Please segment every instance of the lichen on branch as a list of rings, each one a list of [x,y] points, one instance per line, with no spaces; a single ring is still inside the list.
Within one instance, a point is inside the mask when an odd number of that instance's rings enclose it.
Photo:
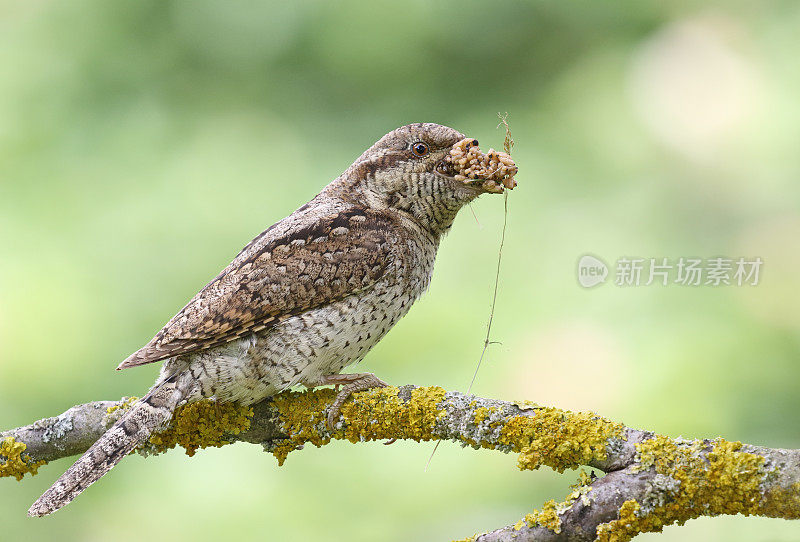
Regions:
[[[669,483],[671,487],[664,487],[661,494],[670,497],[657,500],[627,500],[620,509],[618,519],[599,526],[597,539],[602,542],[612,542],[630,539],[637,534],[645,532],[660,532],[666,524],[684,524],[688,520],[703,516],[733,515],[737,514],[800,519],[800,481],[784,487],[770,483],[773,476],[778,476],[780,467],[769,456],[747,451],[742,442],[730,442],[723,439],[684,441],[658,435],[637,445],[639,462],[631,470],[654,471],[663,483]]]
[[[43,460],[32,460],[28,454],[24,453],[27,448],[26,444],[22,442],[16,442],[13,437],[9,436],[3,439],[0,443],[0,477],[14,477],[17,481],[21,481],[25,474],[36,475],[40,466],[44,465],[47,462]]]
[[[600,477],[582,471],[570,494],[560,503],[552,499],[512,525],[468,538],[475,541],[594,540],[613,542],[628,540],[642,532],[657,531],[670,524],[681,524],[693,517],[738,514],[800,519],[800,450],[783,450],[746,445],[721,439],[688,441],[633,429],[591,413],[572,412],[525,402],[508,402],[445,391],[438,387],[386,387],[356,394],[344,405],[334,430],[327,426],[327,409],[336,395],[331,389],[283,393],[249,407],[203,401],[179,408],[169,428],[151,438],[143,452],[162,452],[179,444],[192,456],[198,449],[240,441],[261,444],[283,464],[290,453],[307,445],[323,446],[334,439],[358,442],[392,439],[422,441],[449,440],[464,446],[518,454],[518,468],[527,471],[545,465],[559,472],[584,466],[606,473]],[[80,404],[59,416],[0,433],[0,475],[21,478],[27,472],[33,474],[46,461],[84,452],[119,416],[132,400]]]
[[[193,456],[199,448],[220,447],[235,441],[235,437],[249,428],[253,412],[251,408],[234,403],[218,403],[208,400],[201,400],[177,408],[171,424],[165,430],[152,435],[142,451],[146,453],[162,453],[177,446],[183,447],[187,456]]]

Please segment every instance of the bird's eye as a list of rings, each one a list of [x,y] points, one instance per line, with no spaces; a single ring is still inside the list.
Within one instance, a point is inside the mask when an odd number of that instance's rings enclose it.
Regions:
[[[422,157],[429,153],[429,148],[427,144],[423,142],[419,141],[412,144],[411,149],[414,155],[418,157]]]

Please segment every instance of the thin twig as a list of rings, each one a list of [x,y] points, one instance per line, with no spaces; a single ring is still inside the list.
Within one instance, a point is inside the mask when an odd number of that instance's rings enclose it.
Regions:
[[[484,345],[476,368],[466,394],[470,394],[486,352],[490,344],[497,344],[499,341],[490,341],[490,336],[496,304],[498,289],[501,263],[507,225],[508,209],[508,191],[504,191],[504,218],[498,254],[494,287],[490,313]],[[504,149],[505,152],[510,155],[514,142],[511,136],[510,128],[507,121],[508,113],[502,115],[498,113],[501,122],[497,125],[498,129],[501,125],[505,128]]]
[[[490,341],[490,336],[496,304],[499,283],[500,269],[502,258],[502,253],[507,225],[508,205],[508,191],[504,192],[504,218],[498,255],[494,288],[490,312],[484,344],[483,348],[470,383],[466,393],[470,394],[488,347],[492,344],[497,344],[499,341]]]
[[[475,220],[478,225],[479,229],[483,229],[483,227],[478,218],[471,203],[470,202],[469,207],[471,212]]]

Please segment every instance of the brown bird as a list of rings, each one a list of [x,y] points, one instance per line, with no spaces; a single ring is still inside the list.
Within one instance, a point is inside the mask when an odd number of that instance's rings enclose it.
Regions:
[[[312,200],[253,239],[225,269],[206,286],[143,347],[120,364],[118,370],[164,360],[160,375],[146,396],[136,403],[30,507],[29,516],[44,516],[66,505],[151,435],[168,424],[177,406],[204,398],[252,404],[292,386],[343,385],[328,413],[328,424],[334,427],[340,406],[353,392],[387,385],[371,373],[339,374],[344,367],[359,362],[428,288],[440,239],[450,228],[459,209],[483,193],[497,193],[514,186],[515,165],[505,153],[479,153],[476,142],[451,128],[422,122],[398,128],[380,139]]]

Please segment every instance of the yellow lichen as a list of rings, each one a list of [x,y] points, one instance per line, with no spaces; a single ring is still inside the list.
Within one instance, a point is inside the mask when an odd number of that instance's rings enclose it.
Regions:
[[[47,462],[43,460],[33,461],[28,454],[24,453],[27,448],[25,443],[15,441],[14,437],[6,437],[0,444],[0,477],[15,477],[19,482],[27,472],[35,476],[38,472],[38,468]]]
[[[624,542],[643,532],[661,531],[663,526],[701,516],[739,514],[800,519],[800,483],[790,482],[795,470],[782,466],[768,468],[764,456],[745,451],[743,444],[719,439],[708,441],[683,441],[657,435],[637,444],[637,465],[630,470],[655,472],[654,491],[637,500],[625,500],[616,519],[597,527],[597,540],[601,542]],[[327,409],[336,396],[331,389],[282,393],[271,399],[284,431],[290,436],[272,449],[281,465],[289,452],[308,442],[320,446],[335,438],[358,442],[397,437],[419,441],[437,439],[437,425],[443,423],[445,390],[438,387],[403,389],[388,387],[357,393],[340,408],[344,422],[332,432],[327,427]],[[558,471],[605,460],[607,445],[624,437],[624,426],[590,413],[579,413],[525,405],[527,412],[504,421],[501,408],[479,406],[476,400],[469,404],[475,424],[499,427],[497,441],[481,433],[479,444],[465,439],[470,444],[519,452],[519,469],[534,469],[545,464]],[[253,410],[234,403],[217,403],[205,400],[178,408],[168,429],[150,437],[149,449],[159,452],[180,444],[191,457],[198,448],[227,444],[228,437],[249,429]],[[561,531],[561,516],[579,497],[587,505],[593,477],[582,470],[578,482],[564,502],[547,501],[541,510],[534,510],[512,527],[518,531],[526,525],[545,527],[558,535]],[[25,473],[35,474],[44,461],[34,461],[25,453],[26,445],[9,437],[0,443],[0,477],[13,476],[20,481]],[[138,399],[133,397],[106,410],[112,419]]]
[[[581,469],[577,483],[570,486],[573,490],[567,497],[564,502],[557,503],[553,500],[546,502],[543,506],[542,510],[535,510],[531,513],[527,514],[523,519],[514,524],[513,529],[518,532],[524,525],[531,527],[539,526],[546,528],[557,534],[561,534],[561,522],[560,515],[571,507],[575,500],[581,498],[592,489],[589,484],[592,482],[592,477]]]
[[[480,407],[475,410],[474,420],[475,424],[479,424],[489,417],[490,409],[484,407]]]
[[[575,484],[571,484],[570,487],[575,490],[581,490],[587,487],[593,480],[594,474],[589,474],[585,469],[581,469],[578,474],[578,480]]]
[[[344,418],[343,428],[335,433],[336,437],[355,442],[377,440],[387,438],[410,439],[418,441],[434,439],[433,431],[435,424],[445,413],[436,407],[444,399],[445,390],[439,387],[413,389],[408,398],[400,398],[398,388],[384,387],[355,394],[341,407],[341,413]],[[280,419],[285,430],[292,437],[275,445],[272,451],[282,466],[289,452],[306,443],[322,446],[331,440],[326,425],[326,409],[336,396],[332,389],[299,392],[283,392],[272,400],[278,410]]]
[[[585,470],[581,469],[577,483],[569,485],[573,492],[567,495],[565,502],[565,509],[571,505],[576,500],[580,498],[584,500],[585,504],[588,504],[588,500],[584,496],[591,491],[591,483],[593,480],[592,476],[588,474]]]
[[[356,394],[340,408],[345,421],[340,432],[331,435],[326,429],[325,411],[336,395],[332,390],[320,390],[281,393],[273,399],[286,434],[292,436],[274,445],[272,452],[282,465],[289,452],[307,443],[322,446],[333,438],[344,438],[352,442],[368,441],[387,438],[410,439],[418,441],[435,439],[433,432],[436,423],[446,413],[438,407],[446,395],[441,387],[414,388],[407,397],[400,398],[398,388],[386,387]],[[501,420],[492,423],[503,424],[497,441],[474,442],[467,437],[463,439],[467,444],[489,448],[503,447],[520,453],[519,464],[521,469],[534,469],[543,464],[560,471],[607,458],[605,449],[609,439],[622,437],[624,426],[601,418],[592,413],[576,413],[550,408],[536,408],[534,415],[515,416],[505,422]],[[474,423],[484,423],[496,409],[475,406]]]
[[[273,398],[273,405],[279,410],[279,417],[285,430],[291,437],[276,444],[272,450],[273,455],[277,458],[279,466],[282,465],[290,452],[308,442],[317,446],[321,446],[330,442],[330,438],[322,430],[326,423],[326,408],[335,398],[335,392],[331,389],[323,389],[303,392],[286,391]]]
[[[152,435],[149,440],[152,451],[161,452],[179,445],[185,449],[187,455],[192,456],[198,448],[219,447],[230,442],[225,436],[230,435],[236,435],[249,428],[253,412],[251,408],[234,403],[219,403],[209,400],[203,400],[182,406],[177,409],[170,425],[166,430]]]
[[[559,472],[595,461],[606,459],[606,449],[609,439],[622,437],[624,425],[605,420],[592,413],[572,412],[551,408],[537,408],[533,416],[516,416],[507,421],[501,431],[499,439],[500,443],[511,447],[513,451],[519,452],[518,465],[521,470],[533,470],[542,465],[547,465]]]
[[[790,519],[800,519],[800,482],[795,482],[785,487],[777,486],[767,491],[764,496],[766,501],[770,503],[765,513],[772,517]]]
[[[535,510],[531,513],[527,514],[524,519],[529,527],[540,526],[545,528],[557,534],[561,533],[561,523],[558,510],[559,506],[553,499],[545,502],[541,511]]]
[[[124,398],[120,403],[111,406],[106,409],[106,413],[111,416],[116,415],[117,412],[121,410],[126,410],[130,408],[139,398],[134,396],[130,397]]]
[[[618,520],[605,524],[601,524],[597,529],[597,541],[610,542],[622,542],[628,540],[640,532],[638,530],[638,520],[637,513],[640,509],[640,505],[634,500],[626,500],[620,508]]]
[[[421,441],[434,439],[433,431],[436,423],[445,413],[437,407],[443,400],[446,392],[442,387],[425,387],[412,389],[409,400],[404,400],[399,397],[397,388],[383,388],[356,395],[353,401],[347,403],[341,408],[347,422],[344,435],[347,440],[354,442],[379,439],[388,437]],[[381,420],[380,424],[375,423],[375,420]]]
[[[798,494],[789,506],[781,499],[766,499],[761,489],[769,473],[763,456],[742,451],[742,444],[721,439],[681,443],[664,436],[657,436],[636,445],[643,468],[653,467],[656,473],[666,476],[677,482],[674,495],[664,503],[646,510],[640,504],[629,501],[622,508],[618,519],[598,527],[598,540],[602,542],[616,542],[628,540],[640,532],[660,532],[664,526],[675,523],[680,524],[695,517],[737,514],[749,515],[754,514],[775,517],[799,517]]]

